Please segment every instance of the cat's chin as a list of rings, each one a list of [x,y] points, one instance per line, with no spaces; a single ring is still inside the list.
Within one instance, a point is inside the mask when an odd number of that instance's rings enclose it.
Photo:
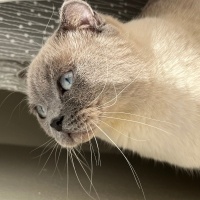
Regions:
[[[81,144],[84,143],[85,143],[92,139],[94,135],[93,134],[92,132],[84,133],[69,133],[61,132],[57,132],[54,137],[57,143],[61,145],[64,148],[72,148],[76,147]]]

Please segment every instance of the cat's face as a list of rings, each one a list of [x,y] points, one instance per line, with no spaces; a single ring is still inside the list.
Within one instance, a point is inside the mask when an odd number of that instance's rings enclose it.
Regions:
[[[127,62],[126,57],[131,53],[124,41],[118,28],[106,22],[97,14],[93,12],[89,5],[81,1],[66,1],[61,10],[61,22],[57,31],[51,36],[28,68],[27,79],[28,88],[27,88],[30,107],[32,112],[37,116],[39,122],[48,135],[54,138],[62,147],[73,147],[89,140],[94,136],[96,128],[94,124],[99,124],[101,116],[106,109],[108,109],[110,104],[114,104],[117,90],[124,87],[128,80],[126,74],[123,76],[122,68],[116,66]]]

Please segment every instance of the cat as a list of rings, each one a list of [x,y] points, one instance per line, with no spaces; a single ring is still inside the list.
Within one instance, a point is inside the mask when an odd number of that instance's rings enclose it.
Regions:
[[[19,77],[26,80],[28,98],[31,112],[36,115],[39,122],[48,135],[54,138],[62,147],[71,149],[96,137],[120,148],[130,150],[137,153],[143,157],[149,158],[187,169],[200,169],[200,163],[200,0],[150,0],[140,17],[129,22],[124,23],[113,17],[94,11],[87,2],[79,0],[68,0],[63,3],[60,12],[60,23],[58,28],[47,41],[29,66],[18,74]]]

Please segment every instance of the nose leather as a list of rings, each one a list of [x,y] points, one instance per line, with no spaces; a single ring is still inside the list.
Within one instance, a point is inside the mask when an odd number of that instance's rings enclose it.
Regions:
[[[64,117],[65,116],[60,116],[58,117],[53,119],[50,125],[50,126],[56,130],[56,131],[61,132],[62,130],[62,125]]]

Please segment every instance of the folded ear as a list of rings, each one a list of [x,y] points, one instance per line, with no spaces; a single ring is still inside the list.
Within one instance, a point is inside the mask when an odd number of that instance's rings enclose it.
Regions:
[[[27,77],[27,73],[28,67],[25,67],[25,68],[21,70],[18,72],[17,73],[17,77],[21,79],[26,79]]]
[[[62,28],[66,30],[83,29],[89,29],[98,30],[105,24],[103,19],[95,12],[92,9],[89,4],[81,0],[68,0],[64,2],[61,8],[60,14],[61,26]]]

